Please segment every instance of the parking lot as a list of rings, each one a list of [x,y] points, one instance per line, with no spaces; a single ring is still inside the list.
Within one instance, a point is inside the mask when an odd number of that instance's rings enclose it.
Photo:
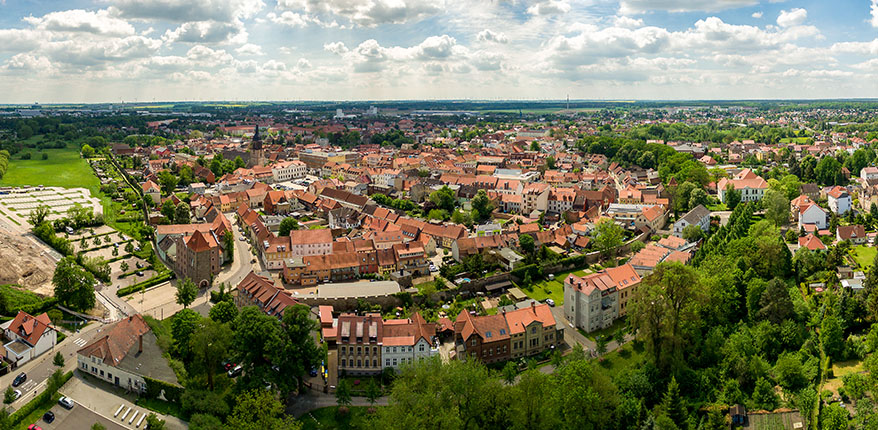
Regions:
[[[36,424],[45,430],[56,429],[89,429],[93,424],[98,423],[102,424],[107,430],[124,430],[126,427],[101,416],[77,403],[72,410],[68,410],[58,405],[54,406],[51,410],[55,415],[55,420],[51,423],[47,423],[41,418]],[[145,428],[144,423],[139,428]]]
[[[35,188],[22,188],[4,189],[0,195],[0,211],[4,217],[18,225],[25,226],[29,225],[27,220],[31,211],[41,205],[48,205],[51,211],[47,219],[52,220],[65,217],[68,210],[78,204],[84,207],[91,207],[97,215],[103,211],[100,199],[91,196],[90,191],[84,188],[67,189],[58,187]]]

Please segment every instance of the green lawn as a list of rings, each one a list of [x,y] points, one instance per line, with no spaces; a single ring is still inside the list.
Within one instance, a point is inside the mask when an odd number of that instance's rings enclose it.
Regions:
[[[99,193],[100,183],[85,160],[80,158],[78,149],[72,145],[65,149],[45,149],[39,152],[31,148],[27,148],[10,158],[8,170],[5,176],[0,181],[0,185],[9,186],[40,185],[72,188],[81,187],[90,189],[92,196],[97,197]],[[31,160],[20,160],[20,154],[24,152],[30,152],[32,156]],[[40,159],[43,153],[48,154],[48,160]]]
[[[588,333],[585,332],[580,329],[580,333],[581,333],[586,337],[590,339],[595,340],[599,337],[604,337],[608,339],[612,339],[613,335],[619,330],[626,328],[627,323],[625,318],[620,318],[615,320],[611,326],[607,328],[596,330],[592,332]]]
[[[358,428],[366,421],[367,407],[351,407],[349,414],[343,417],[338,417],[336,413],[337,407],[331,406],[314,410],[298,418],[303,424],[303,430],[320,430],[337,429]]]
[[[542,281],[534,284],[528,289],[521,289],[529,297],[538,301],[543,301],[548,298],[552,298],[555,302],[555,306],[562,306],[564,299],[563,283],[567,276],[571,274],[578,276],[585,276],[588,272],[585,270],[574,270],[576,271],[563,272],[556,274],[554,280],[545,279]]]
[[[2,295],[5,300],[6,306],[10,316],[15,316],[19,310],[27,306],[36,305],[42,303],[45,299],[32,292],[16,288],[18,286],[8,285],[0,285],[0,295]]]
[[[603,358],[599,365],[607,370],[608,376],[614,377],[622,371],[626,369],[640,365],[641,362],[645,360],[645,347],[640,343],[636,342],[632,342],[627,344],[622,348],[606,354]]]
[[[871,266],[878,252],[878,248],[862,245],[853,248],[853,251],[855,259],[862,269]]]

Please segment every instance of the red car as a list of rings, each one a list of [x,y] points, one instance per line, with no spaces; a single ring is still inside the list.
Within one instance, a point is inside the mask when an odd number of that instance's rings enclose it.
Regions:
[[[35,424],[33,424],[28,427],[28,430],[41,430],[43,429],[39,426]]]

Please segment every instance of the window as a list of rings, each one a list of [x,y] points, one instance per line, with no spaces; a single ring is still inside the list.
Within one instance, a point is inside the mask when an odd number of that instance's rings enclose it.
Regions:
[[[358,346],[357,349],[357,353],[358,355],[362,353],[362,347]]]
[[[341,367],[345,367],[346,365],[346,359],[342,359],[341,362]]]
[[[419,351],[422,352],[424,351],[424,345],[420,345],[419,347]]]
[[[373,360],[372,363],[373,367],[377,367],[376,368],[378,367],[377,362],[377,360]]]
[[[357,366],[355,367],[362,367],[362,362],[361,360],[357,360]]]
[[[341,346],[341,354],[345,354],[346,352],[346,348],[345,346]]]
[[[477,344],[477,339],[475,338],[473,338],[471,344],[472,346],[476,346]]]
[[[104,377],[104,371],[102,370],[100,370],[100,376],[103,377]]]
[[[536,334],[536,327],[532,327],[531,330],[531,334]]]

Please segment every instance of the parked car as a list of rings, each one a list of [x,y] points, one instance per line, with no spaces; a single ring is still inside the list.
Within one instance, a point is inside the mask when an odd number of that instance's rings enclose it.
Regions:
[[[319,373],[317,368],[311,368],[309,372],[309,374],[311,377],[315,377],[318,376]]]
[[[228,371],[236,367],[237,365],[236,363],[229,361],[227,361],[223,363],[223,365],[225,370]]]
[[[22,384],[27,380],[27,376],[26,373],[22,372],[18,376],[17,375],[13,381],[12,386],[16,387]]]
[[[51,411],[47,411],[43,416],[43,420],[48,423],[52,423],[54,421],[55,417],[54,413]]]
[[[137,271],[136,275],[140,277],[144,276],[144,275],[142,271]]]
[[[30,424],[32,425],[28,426],[28,430],[41,430],[43,429],[39,426],[35,424]]]
[[[143,265],[140,261],[137,261],[136,264],[136,268],[140,269],[141,267],[142,269]]]
[[[228,371],[228,377],[233,378],[238,376],[242,373],[243,369],[242,365],[238,365]]]
[[[73,408],[74,404],[73,400],[68,397],[61,397],[58,402],[58,404],[68,410]]]
[[[553,299],[549,298],[545,300],[547,301],[546,302],[550,307],[554,307],[555,305],[555,303]]]
[[[21,391],[16,389],[16,390],[13,391],[13,401],[16,400],[22,396],[22,392]]]

